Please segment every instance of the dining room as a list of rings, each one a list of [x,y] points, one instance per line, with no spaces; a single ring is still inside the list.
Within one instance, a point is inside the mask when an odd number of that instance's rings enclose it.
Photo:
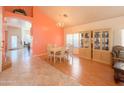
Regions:
[[[122,34],[124,27],[123,21],[124,17],[122,11],[124,7],[114,7],[82,6],[74,7],[70,6],[66,7],[62,6],[58,7],[52,6],[36,6],[28,7],[19,6],[21,7],[12,6],[4,7],[5,16],[19,17],[28,20],[32,22],[31,32],[32,38],[32,48],[31,46],[32,51],[30,55],[28,54],[27,50],[22,49],[12,52],[12,56],[8,55],[13,64],[8,70],[5,70],[1,76],[0,81],[4,80],[5,76],[11,78],[6,78],[7,82],[3,82],[0,84],[17,85],[57,85],[87,85],[85,86],[92,85],[99,86],[103,85],[107,86],[108,85],[123,85],[123,82],[116,83],[114,79],[114,70],[112,67],[112,50],[113,46],[119,45],[123,45]],[[17,9],[19,8],[24,10],[27,15],[23,15],[19,13],[13,13],[12,9]],[[95,14],[97,9],[97,15]],[[91,13],[93,15],[88,15]],[[104,17],[103,16],[104,12],[105,13]],[[11,74],[14,72],[16,74]],[[26,79],[19,78],[21,77]],[[111,14],[109,13],[111,10]],[[17,82],[14,81],[17,80]],[[116,8],[116,13],[115,11]],[[8,82],[11,81],[13,82]]]
[[[98,93],[123,93],[124,91],[124,32],[124,0],[70,0],[10,0],[1,0],[0,5],[0,93],[20,93],[24,92],[37,93]]]

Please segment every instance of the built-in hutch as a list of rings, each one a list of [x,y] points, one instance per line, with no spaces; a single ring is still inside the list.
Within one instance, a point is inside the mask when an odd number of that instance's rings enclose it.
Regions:
[[[88,59],[92,59],[94,61],[103,62],[101,63],[111,64],[111,40],[112,42],[111,37],[111,29],[107,28],[105,29],[99,29],[91,31],[84,31],[80,32],[80,47],[79,51],[80,57],[83,57]]]
[[[83,32],[80,32],[80,51],[79,49],[80,56],[88,59],[91,59],[91,31],[87,31]]]

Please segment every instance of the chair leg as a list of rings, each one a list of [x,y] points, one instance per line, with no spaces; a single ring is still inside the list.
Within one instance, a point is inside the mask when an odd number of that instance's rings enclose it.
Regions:
[[[66,58],[67,57],[63,57],[63,61],[65,62]]]
[[[53,56],[54,65],[56,62],[56,57],[54,58]]]
[[[55,62],[54,63],[58,61],[57,57],[56,59],[55,57]]]
[[[61,64],[61,60],[62,60],[60,56],[60,62]]]
[[[69,56],[67,53],[67,61],[69,57]]]

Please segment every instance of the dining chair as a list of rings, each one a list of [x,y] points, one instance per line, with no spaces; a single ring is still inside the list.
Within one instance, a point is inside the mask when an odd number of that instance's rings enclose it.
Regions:
[[[67,60],[70,56],[72,59],[73,62],[73,46],[74,45],[71,44],[67,45],[66,50]]]
[[[65,59],[67,56],[66,57],[66,52],[64,51],[66,51],[64,47],[60,52],[56,53],[55,57],[56,55],[56,60],[58,57],[61,63],[62,59],[65,61]]]

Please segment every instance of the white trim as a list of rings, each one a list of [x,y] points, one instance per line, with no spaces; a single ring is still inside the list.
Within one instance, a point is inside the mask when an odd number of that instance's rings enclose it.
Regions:
[[[33,55],[33,57],[37,57],[47,55],[47,53],[42,53],[38,55]]]
[[[2,64],[0,62],[0,72],[2,72]]]

